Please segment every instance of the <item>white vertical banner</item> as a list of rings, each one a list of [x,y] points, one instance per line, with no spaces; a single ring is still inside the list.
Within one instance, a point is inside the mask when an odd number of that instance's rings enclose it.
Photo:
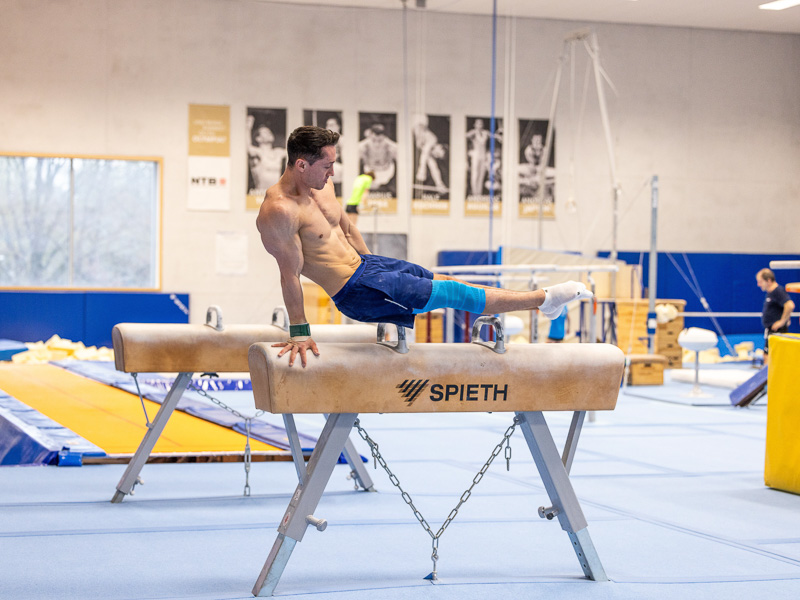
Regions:
[[[227,106],[189,105],[189,127],[188,186],[187,208],[191,210],[230,211],[230,110]]]

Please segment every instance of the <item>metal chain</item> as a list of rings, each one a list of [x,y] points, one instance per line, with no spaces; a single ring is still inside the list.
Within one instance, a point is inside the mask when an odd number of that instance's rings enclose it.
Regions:
[[[510,439],[520,421],[515,415],[512,424],[507,429],[500,443],[496,445],[487,461],[473,479],[472,484],[462,495],[456,507],[452,510],[439,529],[435,534],[421,513],[415,506],[410,496],[401,486],[397,477],[393,474],[385,460],[380,453],[378,445],[361,426],[359,418],[355,420],[354,425],[362,439],[369,445],[376,469],[378,463],[383,468],[389,477],[390,482],[401,492],[401,496],[404,501],[412,510],[419,523],[432,539],[432,552],[431,557],[433,564],[433,570],[429,578],[433,581],[437,580],[438,544],[440,538],[451,522],[455,519],[461,506],[470,498],[473,489],[481,480],[493,461],[500,454],[505,444],[505,456],[507,464],[507,470],[510,470],[511,449],[510,444]]]
[[[259,417],[266,413],[266,411],[258,409],[254,415],[249,417],[242,414],[233,408],[229,406],[220,400],[212,396],[202,389],[196,386],[194,382],[190,382],[188,387],[218,406],[229,412],[235,416],[244,420],[250,420]]]
[[[253,420],[266,413],[264,410],[257,410],[255,414],[251,416],[246,416],[226,404],[220,400],[212,396],[192,382],[190,382],[188,387],[221,408],[229,412],[238,418],[243,419],[245,423],[246,437],[244,456],[245,484],[243,494],[245,496],[250,496],[250,491],[249,476],[251,468],[251,460],[252,456],[250,443],[251,435],[251,425]]]

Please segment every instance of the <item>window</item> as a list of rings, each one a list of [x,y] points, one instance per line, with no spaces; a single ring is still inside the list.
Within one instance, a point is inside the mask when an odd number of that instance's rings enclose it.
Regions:
[[[90,288],[155,289],[160,288],[160,159],[140,159],[24,156],[0,156],[0,287]]]

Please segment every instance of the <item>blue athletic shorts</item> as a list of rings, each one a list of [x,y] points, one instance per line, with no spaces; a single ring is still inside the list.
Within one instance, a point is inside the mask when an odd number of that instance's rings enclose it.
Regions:
[[[424,307],[431,296],[433,273],[417,265],[406,261],[375,255],[362,255],[362,263],[340,291],[336,293],[332,299],[338,309],[344,314],[354,320],[365,322],[383,322],[413,328],[414,324],[414,310]]]

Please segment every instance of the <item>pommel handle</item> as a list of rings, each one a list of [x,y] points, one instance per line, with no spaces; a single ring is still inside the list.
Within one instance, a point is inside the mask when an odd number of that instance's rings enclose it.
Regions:
[[[471,342],[480,345],[486,346],[498,354],[502,354],[506,352],[505,343],[505,339],[503,327],[501,320],[495,316],[485,315],[480,317],[474,322],[472,331]],[[483,325],[488,325],[494,328],[495,332],[495,343],[481,341],[479,337],[481,329]]]

